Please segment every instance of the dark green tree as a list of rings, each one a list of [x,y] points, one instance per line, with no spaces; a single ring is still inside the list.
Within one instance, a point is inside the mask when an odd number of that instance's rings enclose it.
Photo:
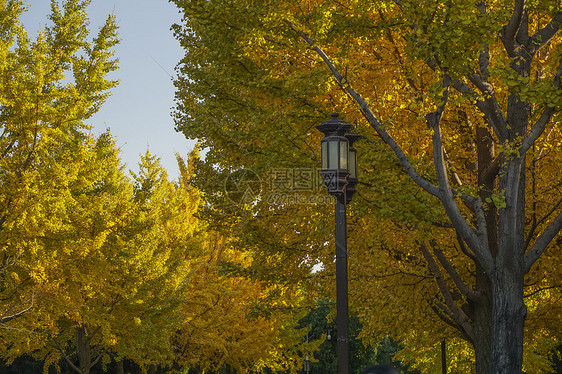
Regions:
[[[309,328],[310,330],[307,336],[309,340],[324,340],[317,351],[313,352],[309,355],[310,374],[337,374],[337,328],[333,311],[333,304],[326,300],[320,300],[307,316],[299,321],[300,327]],[[374,346],[364,342],[360,337],[362,325],[359,319],[351,314],[349,324],[350,366],[350,374],[360,374],[363,369],[369,366],[380,364],[389,364],[401,369],[404,374],[418,372],[411,372],[399,362],[394,362],[394,355],[401,349],[400,344],[389,337],[382,338]]]

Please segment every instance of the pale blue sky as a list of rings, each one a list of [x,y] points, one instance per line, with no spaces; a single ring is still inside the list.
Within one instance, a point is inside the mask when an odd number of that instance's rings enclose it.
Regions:
[[[177,8],[166,0],[93,0],[88,10],[92,35],[96,32],[109,14],[114,13],[117,18],[121,43],[116,50],[116,54],[120,61],[120,68],[113,76],[121,81],[101,110],[89,121],[94,127],[94,133],[98,134],[108,127],[116,138],[122,151],[122,158],[129,168],[136,172],[140,154],[145,152],[148,146],[152,153],[160,157],[171,178],[176,178],[178,174],[174,151],[184,156],[193,148],[194,142],[186,140],[183,134],[175,132],[173,122],[170,113],[173,106],[174,89],[170,75],[174,76],[174,68],[184,53],[170,31],[170,26],[181,19]],[[27,0],[30,9],[21,17],[31,36],[48,24],[47,16],[50,11],[50,0]]]

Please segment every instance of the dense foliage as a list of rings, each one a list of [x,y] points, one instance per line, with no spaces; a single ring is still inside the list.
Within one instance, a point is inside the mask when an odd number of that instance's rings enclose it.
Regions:
[[[174,2],[185,16],[174,32],[187,53],[178,68],[176,125],[187,137],[199,139],[206,152],[205,161],[198,164],[195,182],[209,203],[205,218],[218,229],[241,233],[237,245],[251,253],[255,261],[248,267],[233,269],[276,284],[307,286],[310,297],[320,291],[333,298],[333,249],[330,204],[314,204],[320,195],[314,169],[319,167],[319,136],[313,127],[328,119],[331,111],[338,111],[368,140],[358,143],[361,185],[351,209],[349,247],[352,302],[364,324],[365,339],[390,333],[406,345],[401,357],[425,372],[437,372],[439,342],[446,337],[455,372],[516,373],[523,366],[534,372],[549,372],[548,352],[561,341],[560,268],[556,265],[560,256],[561,200],[561,38],[562,15],[559,1],[412,1],[408,0],[301,1],[192,0]],[[233,195],[231,181],[243,191]]]
[[[1,0],[0,5],[0,356],[7,369],[52,372],[61,369],[83,374],[130,368],[136,372],[205,371],[228,367],[244,372],[265,367],[285,370],[295,366],[303,332],[295,328],[301,313],[291,310],[271,314],[268,319],[248,312],[256,300],[269,293],[268,284],[222,274],[219,263],[249,261],[230,244],[228,239],[209,229],[195,216],[201,204],[200,192],[189,184],[194,172],[189,167],[198,158],[195,152],[187,162],[178,156],[181,177],[172,182],[157,158],[148,152],[139,160],[139,173],[128,175],[119,157],[119,151],[109,130],[97,137],[91,135],[88,121],[100,108],[117,82],[109,77],[118,67],[113,50],[118,41],[116,19],[111,15],[94,37],[90,39],[86,12],[89,1],[69,0],[51,2],[50,25],[31,41],[18,18],[25,8],[20,0]],[[282,302],[299,303],[299,293],[294,294]]]

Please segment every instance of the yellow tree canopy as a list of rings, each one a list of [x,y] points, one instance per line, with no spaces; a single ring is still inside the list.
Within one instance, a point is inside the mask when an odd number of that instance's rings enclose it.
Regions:
[[[198,165],[197,184],[210,204],[206,215],[219,226],[240,233],[239,244],[257,259],[247,271],[272,281],[312,286],[331,284],[333,258],[328,205],[270,198],[276,194],[311,196],[318,190],[297,191],[296,172],[319,166],[319,135],[313,127],[327,119],[336,110],[368,140],[358,144],[361,182],[350,217],[350,249],[352,302],[365,322],[366,335],[391,331],[412,349],[403,355],[428,373],[435,369],[432,348],[445,337],[452,339],[453,369],[463,371],[519,373],[523,361],[535,371],[548,371],[547,351],[560,341],[559,288],[557,284],[561,226],[560,165],[561,47],[559,30],[562,19],[560,4],[555,1],[351,1],[344,4],[325,1],[215,1],[175,1],[185,17],[174,32],[187,53],[178,67],[176,125],[187,137],[200,139],[207,151],[205,161]],[[261,183],[250,199],[240,199],[229,183],[251,192],[255,179]],[[307,283],[315,263],[325,268]]]
[[[22,1],[1,1],[0,6],[1,41],[0,46],[0,180],[0,270],[2,277],[0,319],[2,326],[21,316],[36,305],[36,301],[49,287],[45,276],[56,263],[51,261],[52,254],[45,252],[44,242],[49,239],[52,232],[68,230],[69,211],[66,204],[73,205],[72,186],[82,183],[79,174],[91,156],[92,138],[84,132],[89,128],[84,122],[98,110],[109,94],[108,90],[117,84],[106,75],[118,67],[111,51],[117,43],[115,20],[110,16],[93,41],[89,41],[84,10],[88,2],[66,1],[61,8],[54,1],[52,5],[52,25],[38,36],[35,42],[29,39],[19,20],[20,15],[24,9]]]

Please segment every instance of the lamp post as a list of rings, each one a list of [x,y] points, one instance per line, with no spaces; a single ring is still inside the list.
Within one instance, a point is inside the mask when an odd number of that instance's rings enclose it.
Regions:
[[[325,135],[321,142],[322,160],[321,174],[329,193],[335,197],[335,230],[336,252],[336,309],[338,374],[349,374],[349,339],[348,292],[347,259],[346,214],[346,204],[350,202],[357,183],[357,176],[356,153],[355,148],[350,147],[359,137],[351,132],[352,126],[338,118],[338,114],[334,113],[329,120],[315,127]]]

